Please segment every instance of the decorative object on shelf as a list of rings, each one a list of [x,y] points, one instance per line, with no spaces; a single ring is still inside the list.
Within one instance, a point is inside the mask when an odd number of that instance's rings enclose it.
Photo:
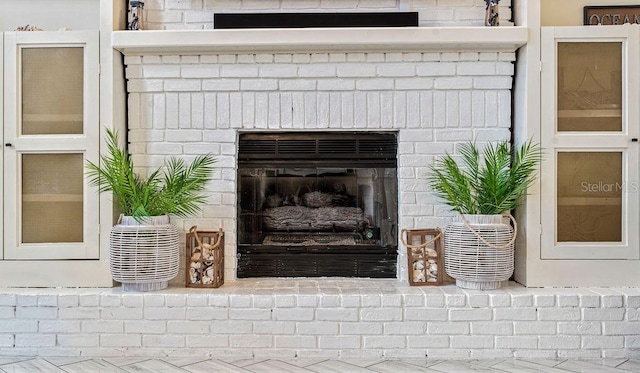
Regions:
[[[144,14],[143,10],[144,6],[144,2],[137,0],[129,0],[128,18],[127,29],[130,30],[144,30]]]
[[[486,4],[485,19],[485,26],[499,26],[499,0],[485,0]]]
[[[441,230],[438,228],[434,229],[416,229],[414,230],[402,229],[401,234],[401,240],[403,244],[407,249],[408,267],[408,278],[411,286],[432,285],[442,285],[444,281],[442,258]]]
[[[222,229],[218,231],[197,231],[197,226],[193,225],[186,236],[186,287],[213,288],[217,288],[224,284],[224,233]]]
[[[173,157],[162,167],[150,173],[146,179],[134,173],[131,158],[126,148],[120,148],[118,133],[107,129],[107,153],[101,156],[99,165],[88,161],[86,167],[90,185],[98,187],[99,192],[112,192],[115,202],[125,216],[112,228],[110,236],[110,268],[113,279],[122,283],[124,290],[145,291],[162,289],[168,287],[168,281],[177,276],[179,267],[179,249],[177,228],[169,223],[168,214],[187,216],[196,213],[206,198],[202,193],[205,185],[211,178],[215,159],[209,154],[196,157],[188,167],[184,161]]]
[[[537,167],[542,158],[541,148],[530,140],[516,149],[513,149],[507,140],[494,145],[490,144],[485,147],[482,156],[474,143],[465,143],[460,146],[460,156],[463,164],[461,168],[449,153],[437,160],[431,168],[432,172],[429,176],[429,182],[436,195],[444,200],[455,211],[459,213],[458,220],[450,223],[444,231],[444,260],[446,273],[456,279],[456,285],[463,288],[480,289],[495,289],[501,287],[501,282],[509,279],[513,272],[514,250],[517,228],[515,219],[510,215],[510,211],[517,207],[528,188],[535,180]],[[514,223],[514,228],[503,222],[504,214]]]
[[[15,31],[42,31],[44,30],[35,26],[27,25],[24,26],[21,26],[16,28]]]

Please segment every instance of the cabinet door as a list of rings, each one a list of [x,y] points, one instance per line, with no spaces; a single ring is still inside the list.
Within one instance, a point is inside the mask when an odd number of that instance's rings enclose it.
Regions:
[[[639,61],[637,28],[628,26],[542,28],[542,89],[541,138],[546,157],[541,167],[542,259],[639,259],[639,243],[638,126]]]
[[[99,254],[98,235],[98,196],[95,190],[87,187],[84,175],[84,165],[87,160],[97,162],[99,151],[99,110],[98,106],[99,74],[98,32],[76,31],[59,32],[9,32],[5,34],[4,51],[4,74],[5,78],[4,101],[5,112],[4,129],[4,225],[4,259],[97,259]]]

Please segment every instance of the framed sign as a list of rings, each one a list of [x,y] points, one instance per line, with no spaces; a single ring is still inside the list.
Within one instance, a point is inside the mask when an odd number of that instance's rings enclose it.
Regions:
[[[621,25],[627,23],[631,23],[640,24],[640,5],[628,5],[624,6],[584,6],[584,16],[583,25]]]

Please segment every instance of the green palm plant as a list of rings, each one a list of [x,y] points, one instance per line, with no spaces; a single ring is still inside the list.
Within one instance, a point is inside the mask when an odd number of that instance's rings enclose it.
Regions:
[[[202,192],[206,184],[211,178],[215,158],[209,154],[196,157],[189,166],[183,160],[172,157],[161,167],[153,171],[145,178],[134,173],[131,157],[126,148],[119,148],[119,133],[107,129],[107,153],[101,157],[100,166],[88,160],[86,167],[90,185],[97,186],[100,192],[112,192],[115,201],[123,214],[133,216],[137,221],[146,216],[156,216],[166,214],[173,214],[179,216],[188,216],[197,212],[206,199]]]
[[[428,176],[428,180],[436,195],[444,200],[453,210],[463,214],[499,214],[513,209],[519,205],[521,198],[536,178],[536,169],[542,158],[542,152],[539,144],[534,144],[531,140],[526,142],[514,150],[507,141],[487,145],[481,154],[475,143],[469,142],[460,145],[461,167],[451,155],[447,154],[434,162],[431,168],[432,173]]]

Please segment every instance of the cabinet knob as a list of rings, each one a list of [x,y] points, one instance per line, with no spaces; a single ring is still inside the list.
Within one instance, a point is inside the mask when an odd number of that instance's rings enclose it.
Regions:
[[[632,137],[631,142],[638,142],[638,138],[633,138]]]
[[[14,146],[10,143],[5,143],[5,147],[11,147]]]

